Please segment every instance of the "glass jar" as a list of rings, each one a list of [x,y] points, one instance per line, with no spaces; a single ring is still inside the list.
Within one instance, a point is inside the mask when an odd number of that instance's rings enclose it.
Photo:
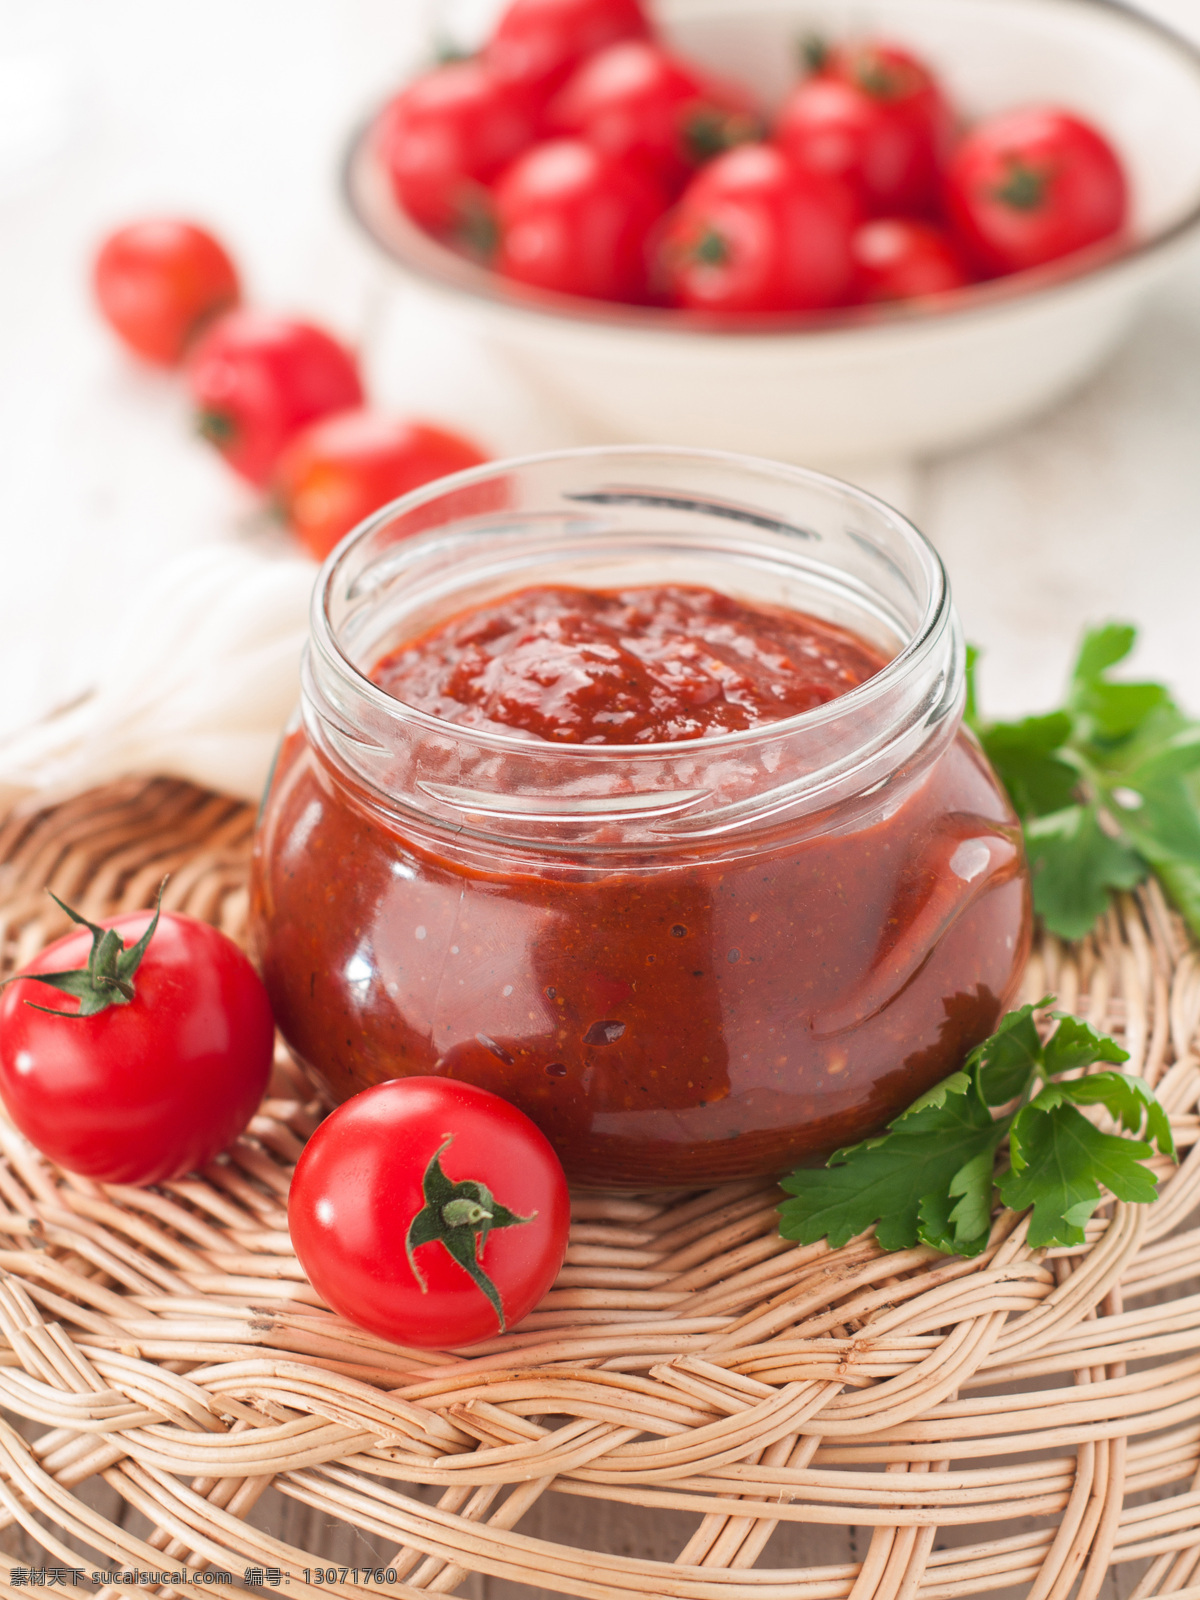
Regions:
[[[340,1100],[388,1077],[433,1073],[469,1079],[518,1104],[547,1132],[574,1182],[627,1189],[702,1184],[785,1170],[869,1134],[956,1066],[1012,1001],[1027,953],[1031,920],[1028,876],[1014,813],[973,738],[962,729],[964,650],[940,559],[911,523],[871,496],[822,475],[750,458],[650,448],[572,451],[482,468],[409,495],[356,530],[326,563],[316,589],[300,717],[286,736],[264,804],[254,855],[252,929],[277,1020],[294,1053]],[[686,742],[622,746],[554,743],[454,724],[390,698],[367,675],[384,655],[448,618],[535,584],[610,589],[678,583],[704,586],[749,602],[797,609],[851,629],[891,659],[876,676],[820,708],[754,729]]]

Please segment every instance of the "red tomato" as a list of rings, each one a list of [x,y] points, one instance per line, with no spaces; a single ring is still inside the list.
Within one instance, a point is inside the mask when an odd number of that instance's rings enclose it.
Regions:
[[[1119,157],[1105,138],[1092,126],[1071,114],[1053,107],[1029,107],[1002,113],[979,124],[965,137],[950,163],[946,184],[947,206],[952,220],[967,247],[990,273],[1004,274],[1040,265],[1121,233],[1128,216],[1128,186]]]
[[[123,342],[136,354],[156,364],[175,366],[203,324],[220,312],[237,304],[240,294],[237,271],[223,247],[211,234],[189,222],[156,217],[129,224],[110,235],[101,246],[93,267],[93,287],[102,315]]]
[[[852,244],[860,296],[868,302],[904,300],[939,294],[965,286],[973,280],[957,246],[944,230],[916,218],[877,218],[864,223],[853,235]]]
[[[336,413],[311,424],[293,439],[278,462],[274,489],[293,533],[315,558],[322,561],[346,533],[381,506],[436,478],[482,464],[488,458],[469,441],[456,434],[419,421],[405,421],[363,409]]]
[[[485,59],[502,79],[536,89],[544,95],[554,91],[585,57],[621,39],[649,36],[652,30],[639,0],[510,0],[485,48]]]
[[[225,315],[204,334],[190,362],[189,381],[201,432],[214,443],[234,469],[257,486],[265,486],[286,443],[308,423],[321,416],[362,404],[363,392],[354,357],[326,333],[310,324],[258,311],[242,310]]]
[[[487,242],[489,210],[485,188],[534,138],[537,130],[537,104],[520,88],[499,81],[478,58],[445,65],[417,79],[389,103],[376,124],[375,140],[397,201],[421,227],[481,254]]]
[[[925,213],[937,209],[943,167],[953,135],[953,114],[929,69],[907,51],[876,41],[834,54],[821,72],[802,81],[785,102],[776,125],[776,141],[802,165],[853,186],[866,210],[872,214]]]
[[[648,294],[648,234],[667,206],[664,188],[636,164],[607,156],[582,140],[557,139],[533,146],[506,171],[493,192],[500,243],[494,266],[503,274],[526,283],[565,294],[638,302]]]
[[[425,1076],[389,1081],[355,1095],[334,1111],[309,1140],[294,1173],[288,1205],[289,1228],[296,1254],[317,1291],[338,1314],[385,1339],[420,1348],[452,1348],[479,1342],[519,1323],[549,1291],[565,1258],[570,1220],[567,1184],[552,1146],[522,1111],[488,1091],[458,1080]]]
[[[546,120],[556,131],[578,135],[610,155],[638,161],[652,168],[669,187],[678,188],[696,167],[732,145],[762,136],[763,124],[748,94],[739,87],[707,79],[651,40],[635,39],[614,44],[586,59],[551,103]]]
[[[100,1182],[143,1184],[163,1183],[202,1166],[238,1136],[254,1113],[268,1082],[275,1034],[267,993],[246,956],[219,929],[186,915],[142,911],[74,931],[43,950],[23,973],[48,974],[74,970],[74,987],[61,991],[24,975],[7,985],[0,1000],[0,1091],[12,1121],[49,1160]],[[151,928],[150,936],[139,959],[138,944]],[[96,981],[78,975],[89,967]]]
[[[847,303],[854,288],[850,238],[860,216],[851,194],[836,181],[797,168],[776,146],[745,144],[718,157],[693,180],[669,221],[661,244],[661,262],[673,302],[686,307],[723,312],[779,311],[828,307]]]

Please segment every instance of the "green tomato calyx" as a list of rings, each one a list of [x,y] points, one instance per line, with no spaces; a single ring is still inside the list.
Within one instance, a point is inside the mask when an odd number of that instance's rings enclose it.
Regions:
[[[480,1263],[490,1230],[528,1224],[537,1213],[523,1218],[496,1200],[487,1185],[470,1178],[454,1183],[444,1173],[439,1159],[454,1139],[449,1133],[428,1163],[423,1180],[424,1207],[413,1217],[404,1240],[408,1262],[422,1293],[427,1293],[427,1283],[415,1259],[415,1251],[426,1244],[440,1243],[488,1299],[496,1313],[501,1333],[506,1331],[506,1321],[499,1291]]]
[[[500,227],[486,190],[476,185],[467,185],[456,199],[454,223],[450,231],[453,241],[466,255],[485,265],[490,264],[498,253],[501,237]]]
[[[238,434],[238,426],[233,417],[226,412],[210,409],[202,409],[196,415],[194,421],[196,432],[220,450],[234,443]]]
[[[707,266],[722,267],[729,260],[730,251],[729,246],[724,236],[709,226],[697,239],[692,252],[695,260]]]
[[[810,31],[799,40],[797,50],[801,69],[805,74],[814,75],[821,73],[829,64],[832,53],[828,40],[820,32]]]
[[[93,1016],[114,1005],[128,1005],[135,997],[134,977],[158,925],[162,897],[167,881],[165,877],[159,889],[153,917],[145,932],[135,944],[127,948],[114,928],[105,929],[89,921],[47,889],[51,898],[73,921],[91,931],[93,943],[86,967],[62,972],[42,973],[20,973],[13,976],[45,984],[77,999],[80,1007],[73,1011],[37,1005],[34,1001],[25,1001],[33,1008],[51,1015],[75,1019]]]
[[[889,60],[870,50],[860,52],[853,60],[852,73],[857,86],[872,100],[892,102],[916,91],[919,86],[913,79],[913,74],[900,63]]]
[[[1017,156],[1010,156],[1008,162],[1004,181],[994,189],[994,197],[1014,210],[1031,213],[1041,208],[1045,201],[1052,174],[1048,168],[1032,166]]]
[[[683,129],[683,142],[687,155],[697,165],[703,164],[735,146],[760,139],[765,134],[762,120],[753,115],[708,104],[700,104],[694,108],[685,121]]]

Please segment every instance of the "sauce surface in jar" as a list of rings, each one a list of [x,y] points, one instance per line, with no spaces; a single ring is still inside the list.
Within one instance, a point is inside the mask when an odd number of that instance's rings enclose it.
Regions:
[[[513,1100],[547,1132],[574,1181],[631,1189],[705,1183],[783,1170],[871,1133],[952,1069],[994,1026],[1019,981],[1030,931],[1028,881],[1016,818],[977,745],[961,731],[867,805],[842,815],[834,804],[820,826],[767,818],[743,840],[668,840],[650,861],[632,854],[611,864],[584,853],[472,848],[398,810],[390,816],[347,781],[300,730],[285,743],[256,845],[255,919],[265,978],[288,1043],[340,1099],[387,1077],[434,1072],[468,1079]],[[678,586],[631,590],[525,589],[458,615],[378,660],[370,676],[393,697],[448,722],[552,745],[678,743],[762,728],[834,700],[876,675],[887,658],[856,634],[802,613],[742,602],[703,588]]]
[[[748,729],[813,709],[855,687],[881,669],[887,659],[851,633],[806,614],[746,604],[709,589],[675,586],[610,591],[557,587],[531,588],[470,611],[383,658],[371,673],[374,680],[396,698],[454,723],[515,731],[551,741],[621,744],[682,741]]]

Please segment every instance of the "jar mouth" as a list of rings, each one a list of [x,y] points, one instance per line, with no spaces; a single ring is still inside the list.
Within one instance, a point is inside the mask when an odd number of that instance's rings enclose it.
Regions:
[[[389,503],[348,533],[323,564],[315,584],[311,612],[312,644],[319,657],[336,671],[353,679],[357,697],[373,706],[377,714],[435,734],[466,736],[480,749],[529,757],[540,751],[583,762],[673,756],[689,750],[705,757],[841,722],[903,691],[905,683],[924,669],[931,652],[954,622],[948,580],[939,553],[909,519],[869,492],[814,470],[731,452],[649,445],[584,447],[506,458],[442,478]],[[607,465],[606,486],[563,496],[582,510],[639,506],[649,513],[698,513],[732,529],[746,528],[741,544],[752,559],[751,531],[808,540],[822,537],[796,519],[774,515],[747,502],[670,489],[671,463],[682,471],[712,466],[742,477],[750,494],[759,484],[835,496],[896,536],[925,587],[924,606],[909,627],[895,629],[895,652],[875,675],[820,706],[748,728],[685,740],[603,744],[553,740],[460,724],[403,701],[380,687],[345,648],[335,610],[349,600],[383,587],[378,569],[386,550],[386,582],[391,587],[436,552],[448,536],[469,529],[472,538],[485,538],[496,514],[468,510],[481,491],[528,471]],[[663,487],[620,479],[621,466],[626,463],[635,475],[655,462],[663,465]],[[428,515],[440,501],[468,512],[443,524]],[[354,571],[364,549],[374,541],[381,544],[381,560]],[[903,576],[895,559],[881,558],[896,576]],[[390,544],[380,537],[397,528],[397,540]],[[849,537],[867,545],[866,536],[847,530]],[[422,530],[404,533],[406,523]]]

